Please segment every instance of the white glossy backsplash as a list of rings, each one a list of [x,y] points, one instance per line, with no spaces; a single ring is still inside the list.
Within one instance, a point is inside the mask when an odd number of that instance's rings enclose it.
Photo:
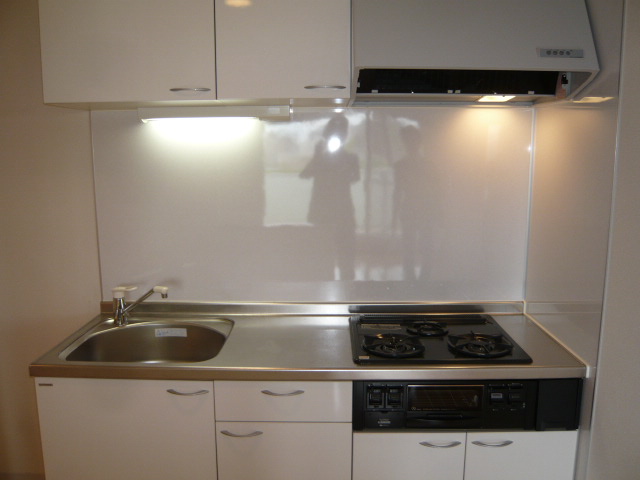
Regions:
[[[92,112],[92,123],[100,249],[104,300],[111,299],[111,288],[120,284],[137,284],[141,289],[158,283],[170,286],[170,301],[369,301],[479,301],[522,300],[525,274],[533,112],[528,108],[451,107],[359,109],[340,113],[298,112],[291,123],[266,123],[248,119],[220,120],[214,123],[140,123],[135,112]],[[348,121],[348,133],[342,145],[321,143],[329,118],[342,116]]]

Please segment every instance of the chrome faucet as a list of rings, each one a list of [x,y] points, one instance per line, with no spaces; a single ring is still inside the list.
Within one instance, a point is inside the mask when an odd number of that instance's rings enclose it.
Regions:
[[[135,301],[127,305],[125,301],[125,296],[126,292],[136,290],[137,286],[119,286],[112,289],[113,295],[114,319],[114,324],[119,327],[127,325],[129,313],[154,293],[160,293],[162,298],[168,298],[168,287],[162,286],[155,286]]]

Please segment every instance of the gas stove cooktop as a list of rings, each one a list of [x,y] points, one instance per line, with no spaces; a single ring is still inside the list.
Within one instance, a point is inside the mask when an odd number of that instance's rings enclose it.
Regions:
[[[397,314],[361,314],[350,317],[350,328],[354,363],[362,364],[394,365],[413,364],[526,364],[533,362],[531,358],[504,330],[492,316],[482,314],[441,315]]]

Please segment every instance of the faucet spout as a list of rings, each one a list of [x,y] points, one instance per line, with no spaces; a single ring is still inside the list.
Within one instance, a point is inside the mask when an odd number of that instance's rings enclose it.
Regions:
[[[128,319],[129,313],[154,293],[160,293],[162,298],[168,298],[168,287],[162,286],[156,286],[148,291],[135,301],[127,305],[124,298],[127,291],[131,291],[137,289],[135,286],[129,287],[120,286],[113,289],[114,320],[115,326],[126,326],[128,323]]]

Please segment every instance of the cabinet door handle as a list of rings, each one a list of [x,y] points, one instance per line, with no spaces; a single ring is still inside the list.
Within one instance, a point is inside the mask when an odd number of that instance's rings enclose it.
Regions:
[[[512,442],[514,441],[506,440],[505,441],[493,443],[489,443],[480,441],[472,441],[472,444],[482,447],[489,447],[494,448],[505,447],[514,443]]]
[[[258,436],[263,434],[263,432],[261,431],[255,431],[251,433],[247,434],[235,434],[226,430],[222,430],[220,433],[227,436],[237,438],[245,438]]]
[[[279,393],[273,392],[269,390],[262,390],[261,393],[271,396],[296,396],[305,393],[305,391],[303,390],[296,390],[292,392],[286,393]]]
[[[208,394],[210,392],[207,390],[201,390],[193,392],[181,392],[174,389],[168,389],[167,392],[174,395],[185,396],[192,396]]]
[[[341,90],[346,88],[346,86],[342,85],[308,85],[303,88],[311,90],[320,89],[322,89]]]
[[[170,89],[171,92],[210,92],[211,90],[210,88],[206,87],[175,87]]]
[[[425,446],[431,448],[452,448],[461,445],[461,441],[453,441],[449,443],[445,444],[435,444],[430,442],[424,441],[423,442],[419,442],[420,445]]]

